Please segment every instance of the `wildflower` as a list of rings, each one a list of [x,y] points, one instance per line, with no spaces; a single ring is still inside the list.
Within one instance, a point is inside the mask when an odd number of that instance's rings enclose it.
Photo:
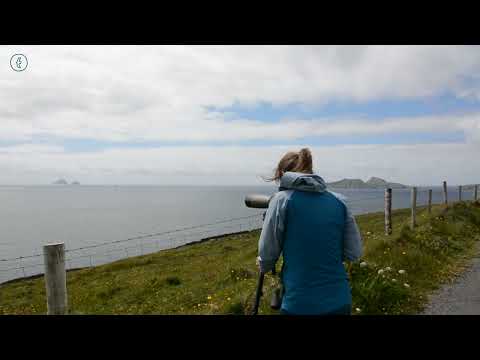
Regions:
[[[405,274],[405,270],[402,269],[397,272],[400,274]]]
[[[402,252],[403,255],[406,255],[406,252]]]
[[[364,261],[360,263],[360,267],[364,267],[367,266],[367,263]]]
[[[371,232],[369,231],[365,234],[370,235],[371,235]]]
[[[406,288],[410,288],[410,285],[408,283],[404,283],[404,285]]]
[[[392,278],[392,282],[396,282],[397,280],[394,278]]]
[[[385,270],[387,271],[391,271],[391,268],[390,267],[386,267]]]
[[[355,312],[361,312],[361,309],[357,307],[355,310],[357,311]]]
[[[209,300],[213,299],[212,298],[210,295],[206,298]]]
[[[231,301],[231,298],[229,297],[226,299],[229,301]]]
[[[378,273],[379,275],[383,273],[384,271],[385,270],[381,269],[377,271],[379,272]]]

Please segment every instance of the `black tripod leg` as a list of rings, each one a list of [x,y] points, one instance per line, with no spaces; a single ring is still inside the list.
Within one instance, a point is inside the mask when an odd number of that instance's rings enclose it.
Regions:
[[[260,301],[261,296],[263,295],[262,292],[263,285],[264,279],[264,273],[262,272],[260,272],[257,286],[255,300],[254,306],[253,310],[252,315],[257,315]]]

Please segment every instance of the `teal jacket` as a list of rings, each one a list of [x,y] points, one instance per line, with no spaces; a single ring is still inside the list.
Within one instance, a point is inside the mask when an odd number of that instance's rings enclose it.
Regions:
[[[325,182],[319,175],[287,172],[281,178],[279,191],[271,199],[265,217],[259,243],[259,254],[258,258],[261,270],[267,272],[273,269],[281,254],[283,255],[282,279],[284,290],[281,309],[291,314],[327,314],[351,305],[351,291],[344,265],[344,260],[355,261],[362,256],[362,240],[355,220],[342,195],[328,191]]]

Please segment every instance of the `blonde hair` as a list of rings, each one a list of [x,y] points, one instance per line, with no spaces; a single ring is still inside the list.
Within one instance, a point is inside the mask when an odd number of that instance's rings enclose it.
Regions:
[[[313,173],[312,155],[308,148],[303,148],[298,152],[289,152],[284,155],[279,162],[275,170],[273,177],[265,179],[267,181],[279,181],[285,172],[297,172],[309,174]]]

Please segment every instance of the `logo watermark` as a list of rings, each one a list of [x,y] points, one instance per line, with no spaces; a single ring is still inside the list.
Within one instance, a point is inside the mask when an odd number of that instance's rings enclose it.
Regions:
[[[11,67],[13,70],[18,72],[23,71],[27,68],[28,64],[28,61],[25,55],[21,54],[16,54],[11,57],[10,63]]]

